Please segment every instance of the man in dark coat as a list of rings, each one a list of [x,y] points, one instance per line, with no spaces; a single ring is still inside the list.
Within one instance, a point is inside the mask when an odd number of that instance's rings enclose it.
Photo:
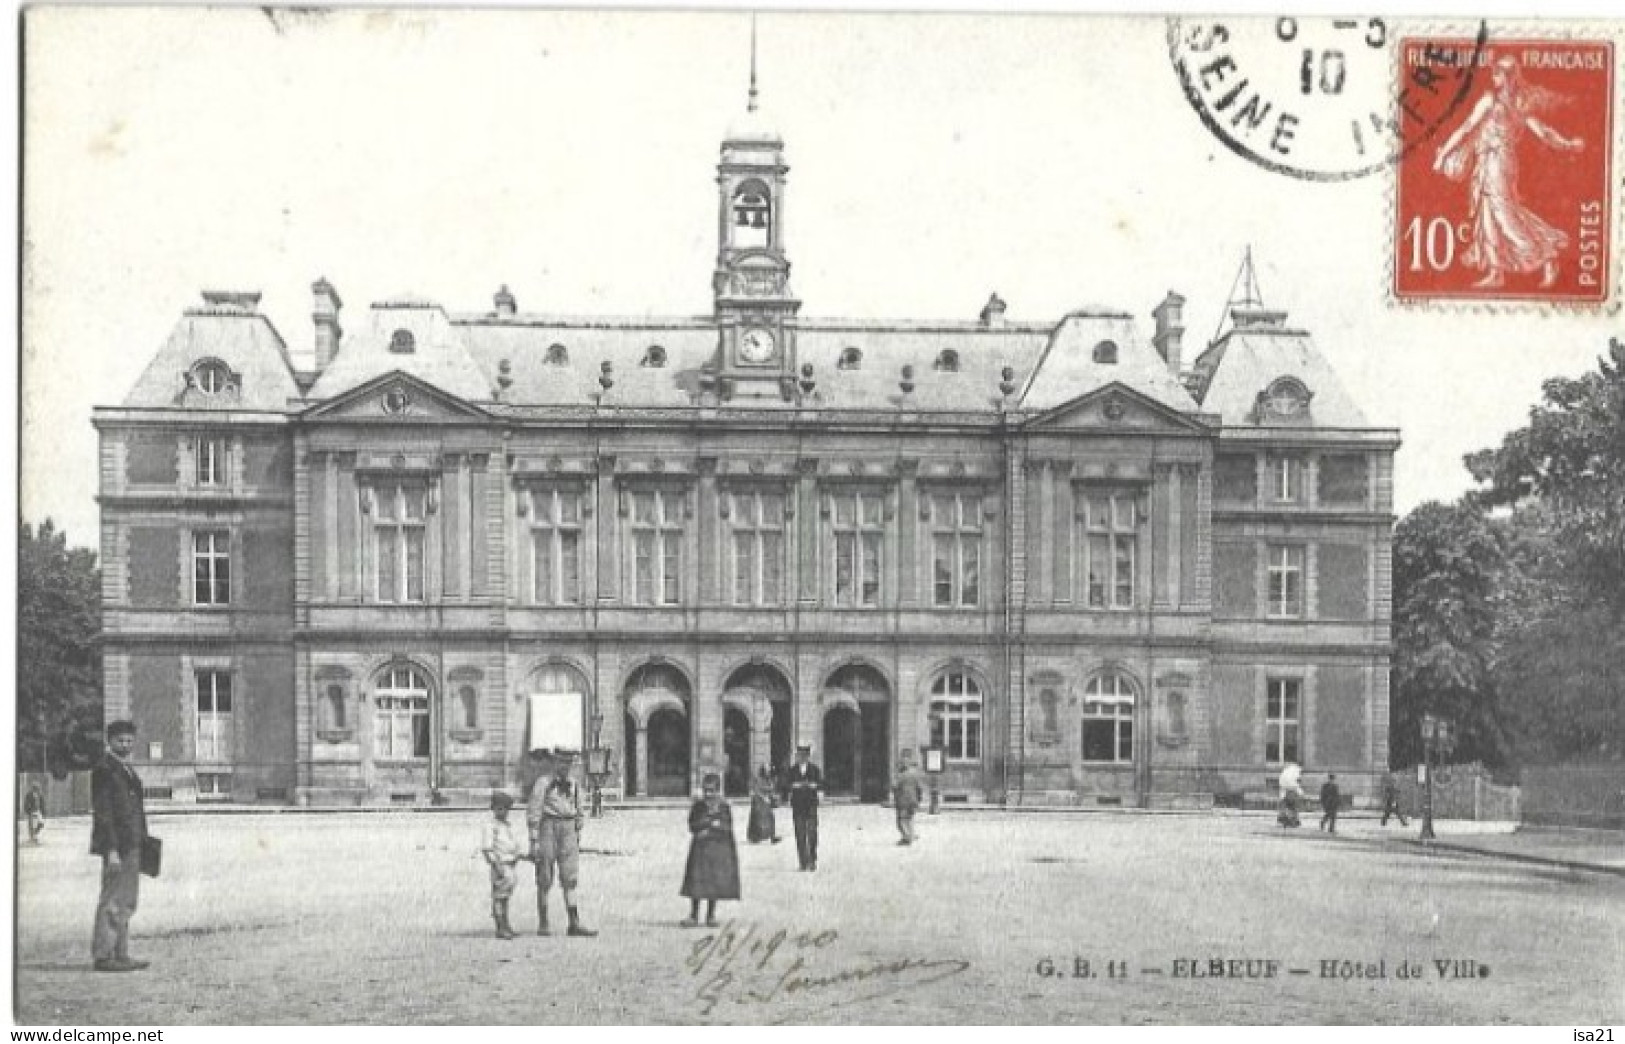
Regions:
[[[1320,829],[1336,833],[1336,822],[1341,800],[1340,788],[1336,782],[1336,774],[1329,774],[1326,780],[1321,787],[1319,796],[1323,814],[1319,825]]]
[[[103,857],[101,884],[94,927],[92,948],[95,970],[111,972],[135,971],[146,967],[149,962],[132,960],[128,952],[129,920],[137,908],[142,852],[147,838],[143,785],[128,761],[135,747],[136,726],[128,720],[110,722],[106,729],[108,748],[92,770],[92,798],[93,816],[91,853]]]
[[[811,872],[817,869],[819,791],[822,781],[820,769],[810,762],[810,746],[802,745],[797,748],[795,762],[787,774],[794,827],[801,870]]]
[[[1402,827],[1409,825],[1401,809],[1401,796],[1398,781],[1390,770],[1384,774],[1382,785],[1383,811],[1380,825],[1385,827],[1391,814],[1397,816]]]

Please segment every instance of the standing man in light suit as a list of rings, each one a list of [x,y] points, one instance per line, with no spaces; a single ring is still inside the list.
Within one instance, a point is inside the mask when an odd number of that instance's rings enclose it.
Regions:
[[[534,861],[537,890],[538,935],[549,935],[548,896],[556,868],[568,915],[567,935],[573,937],[593,937],[597,932],[581,925],[576,899],[579,874],[579,837],[583,824],[580,788],[571,778],[573,754],[567,750],[554,753],[554,772],[551,778],[536,779],[527,804],[527,821],[531,837],[531,857]]]
[[[130,959],[128,951],[128,924],[137,907],[143,847],[147,838],[143,785],[128,761],[135,747],[136,726],[128,720],[116,720],[106,727],[107,749],[92,770],[92,799],[93,813],[91,853],[102,857],[101,885],[96,914],[92,947],[95,970],[106,972],[136,971],[147,967],[149,962]]]
[[[813,872],[817,870],[819,793],[822,782],[820,769],[810,762],[810,746],[802,745],[797,748],[795,761],[788,773],[788,786],[801,871]]]

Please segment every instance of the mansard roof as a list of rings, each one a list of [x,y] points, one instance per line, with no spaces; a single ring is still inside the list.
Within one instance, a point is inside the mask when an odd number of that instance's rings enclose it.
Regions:
[[[1027,409],[1049,410],[1111,383],[1121,384],[1160,404],[1182,412],[1195,412],[1199,407],[1155,349],[1139,338],[1132,318],[1128,313],[1096,311],[1068,315],[1054,330],[1037,365],[1027,378],[1020,402]]]
[[[336,355],[309,390],[307,398],[320,400],[334,397],[393,371],[402,371],[463,400],[474,402],[492,399],[493,379],[471,357],[461,330],[451,323],[442,307],[420,298],[402,297],[373,304],[368,322],[362,330],[346,335]]]
[[[1233,327],[1205,351],[1192,366],[1203,410],[1220,415],[1225,426],[1286,426],[1341,429],[1369,428],[1370,423],[1345,389],[1308,332],[1287,326],[1285,312],[1238,308],[1233,310]],[[1303,411],[1287,416],[1274,416],[1265,403],[1272,389],[1291,388],[1293,382],[1308,395]]]
[[[122,403],[124,407],[179,408],[205,410],[283,410],[300,394],[286,344],[267,318],[257,312],[258,293],[205,291],[204,305],[188,308]],[[206,392],[197,384],[201,367],[213,364],[223,367],[230,383],[219,391]]]

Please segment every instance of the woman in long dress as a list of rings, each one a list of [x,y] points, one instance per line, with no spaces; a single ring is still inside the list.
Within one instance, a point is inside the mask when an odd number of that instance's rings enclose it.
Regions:
[[[699,904],[702,899],[707,901],[706,927],[716,927],[716,903],[720,900],[738,900],[741,894],[738,859],[732,824],[731,810],[721,795],[721,779],[716,773],[709,773],[703,778],[703,797],[692,805],[689,816],[691,839],[681,894],[690,899],[690,915],[680,923],[685,928],[699,925]]]
[[[1491,66],[1491,89],[1480,98],[1468,118],[1437,151],[1433,168],[1458,181],[1470,175],[1470,241],[1462,259],[1467,266],[1485,273],[1474,287],[1493,288],[1504,285],[1506,274],[1541,271],[1541,287],[1551,287],[1558,277],[1558,256],[1569,245],[1569,236],[1535,214],[1520,198],[1518,147],[1526,131],[1551,148],[1563,152],[1580,152],[1584,141],[1565,138],[1536,115],[1560,100],[1553,91],[1526,85],[1515,59],[1503,56]]]
[[[753,844],[768,840],[777,845],[781,839],[776,835],[775,799],[775,788],[765,765],[759,767],[751,786],[751,809],[747,831],[747,840]]]

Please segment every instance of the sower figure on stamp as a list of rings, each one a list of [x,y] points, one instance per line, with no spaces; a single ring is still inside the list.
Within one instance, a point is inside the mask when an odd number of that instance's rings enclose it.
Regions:
[[[515,938],[517,934],[512,928],[509,919],[509,903],[517,885],[517,862],[526,857],[508,817],[514,801],[509,794],[500,791],[493,793],[491,800],[492,818],[486,822],[482,830],[481,853],[489,866],[492,892],[492,913],[497,937],[506,940]]]
[[[554,754],[554,773],[551,778],[536,780],[527,805],[527,821],[531,835],[531,856],[535,863],[538,916],[538,935],[550,935],[547,909],[549,892],[556,871],[563,894],[568,918],[567,935],[574,937],[591,937],[598,933],[581,925],[576,898],[579,874],[579,836],[583,823],[580,788],[570,779],[574,756],[566,750]]]
[[[1535,214],[1524,202],[1519,189],[1519,143],[1526,131],[1555,151],[1574,153],[1584,149],[1583,139],[1564,137],[1538,116],[1562,100],[1555,92],[1526,84],[1516,58],[1499,57],[1490,69],[1492,89],[1481,97],[1468,118],[1437,151],[1433,167],[1455,181],[1470,177],[1470,237],[1463,263],[1486,274],[1474,285],[1479,288],[1503,287],[1506,275],[1541,271],[1541,287],[1551,287],[1558,278],[1558,256],[1569,246],[1570,237]]]
[[[1334,833],[1341,800],[1340,789],[1336,781],[1335,773],[1329,775],[1320,789],[1319,798],[1323,814],[1319,824],[1319,829]]]
[[[810,745],[800,745],[797,749],[794,763],[787,775],[793,821],[801,870],[810,872],[817,870],[819,792],[822,780],[820,769],[810,762]]]
[[[900,760],[896,779],[893,788],[893,795],[897,824],[900,835],[898,844],[904,846],[912,844],[916,838],[914,824],[917,811],[922,799],[923,785],[910,757],[906,753]]]
[[[1384,774],[1382,785],[1383,810],[1380,825],[1385,827],[1391,814],[1397,816],[1401,826],[1409,826],[1400,806],[1400,790],[1396,777],[1391,770]]]
[[[135,747],[136,726],[128,720],[115,720],[106,727],[107,750],[92,769],[92,799],[93,815],[91,853],[102,857],[101,885],[91,946],[96,971],[123,972],[146,968],[149,962],[132,960],[128,952],[129,921],[137,909],[142,852],[147,837],[143,784],[127,761]]]

